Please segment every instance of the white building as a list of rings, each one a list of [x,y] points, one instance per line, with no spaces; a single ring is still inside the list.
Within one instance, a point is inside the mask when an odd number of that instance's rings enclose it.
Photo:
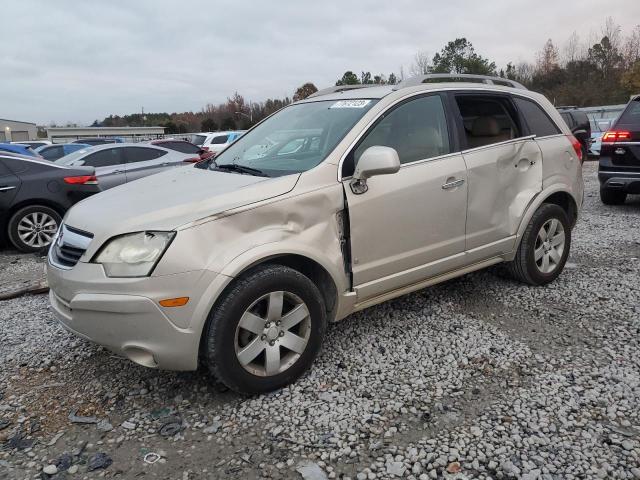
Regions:
[[[0,142],[12,142],[33,140],[37,140],[37,128],[35,123],[17,121],[0,118]]]
[[[154,127],[55,127],[47,128],[47,132],[48,140],[54,143],[65,143],[84,138],[88,138],[105,137],[109,138],[118,137],[122,138],[127,142],[153,139],[161,137],[164,133],[164,127],[159,127]]]

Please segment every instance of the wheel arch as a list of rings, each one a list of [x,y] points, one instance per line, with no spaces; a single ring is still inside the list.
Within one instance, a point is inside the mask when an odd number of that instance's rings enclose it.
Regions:
[[[556,184],[544,190],[531,202],[524,214],[519,226],[517,233],[517,239],[514,250],[505,260],[509,261],[513,259],[523,237],[525,230],[534,214],[542,204],[546,203],[555,204],[561,207],[567,213],[572,229],[577,221],[579,212],[578,207],[578,203],[575,198],[571,193],[571,189],[565,185]]]
[[[323,299],[327,314],[327,321],[332,321],[336,316],[340,308],[339,282],[330,271],[328,267],[316,258],[300,252],[283,251],[258,258],[248,252],[223,269],[222,276],[228,279],[222,287],[218,289],[217,296],[214,292],[215,298],[206,312],[206,318],[201,326],[198,355],[199,362],[202,357],[204,350],[204,342],[210,318],[210,313],[216,306],[227,292],[232,288],[236,279],[241,277],[261,266],[272,265],[283,265],[298,271],[312,280],[318,287]]]
[[[63,218],[67,209],[60,204],[54,201],[48,199],[38,198],[30,198],[18,202],[11,206],[7,213],[7,221],[19,210],[26,207],[43,206],[50,208],[54,210]]]

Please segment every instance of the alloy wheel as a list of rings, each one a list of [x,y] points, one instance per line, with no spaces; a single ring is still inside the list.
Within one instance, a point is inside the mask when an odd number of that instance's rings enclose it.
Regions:
[[[258,376],[272,376],[283,372],[292,366],[300,357],[308,344],[311,331],[311,319],[308,307],[297,295],[284,291],[275,291],[263,295],[249,306],[243,314],[236,329],[235,340],[235,350],[238,361],[246,371]]]
[[[545,274],[552,273],[559,265],[561,261],[565,246],[565,232],[562,224],[557,218],[551,218],[544,223],[540,229],[537,236],[534,251],[534,257],[536,265],[539,271]]]
[[[58,224],[54,218],[48,214],[43,212],[33,212],[24,216],[18,223],[17,230],[20,240],[30,247],[35,248],[39,248],[44,247],[50,244],[58,228]]]

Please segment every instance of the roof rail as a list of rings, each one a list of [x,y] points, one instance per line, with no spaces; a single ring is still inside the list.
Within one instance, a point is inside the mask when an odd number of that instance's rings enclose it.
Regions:
[[[311,98],[315,97],[329,94],[334,93],[338,93],[350,90],[370,87],[381,86],[377,84],[358,84],[354,85],[345,85],[329,87],[318,91],[305,98]]]
[[[492,85],[499,85],[526,90],[527,88],[523,85],[513,80],[495,76],[468,74],[442,73],[444,74],[428,74],[411,77],[401,82],[394,87],[394,91],[400,89],[440,80],[457,80],[468,81],[476,83],[482,83]]]

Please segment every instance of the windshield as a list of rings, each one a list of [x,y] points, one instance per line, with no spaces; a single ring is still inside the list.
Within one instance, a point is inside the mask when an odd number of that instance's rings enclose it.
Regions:
[[[377,101],[372,99],[355,99],[357,100],[322,101],[298,104],[284,108],[237,140],[222,152],[211,165],[212,170],[230,165],[245,167],[256,170],[262,174],[271,177],[303,172],[312,168],[321,163],[355,124]]]
[[[206,139],[206,136],[204,135],[192,135],[191,138],[191,143],[196,144],[194,145],[202,146],[204,143]]]
[[[54,163],[64,165],[81,165],[84,163],[81,159],[91,150],[91,147],[87,148],[83,148],[74,152],[64,156],[54,162]]]

